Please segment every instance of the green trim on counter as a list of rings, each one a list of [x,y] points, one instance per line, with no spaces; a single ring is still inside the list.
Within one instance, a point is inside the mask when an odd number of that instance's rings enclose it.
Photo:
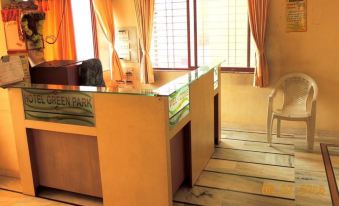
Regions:
[[[185,107],[174,116],[172,118],[171,117],[169,122],[170,126],[170,127],[174,127],[177,124],[183,119],[190,113],[190,105],[188,105]]]
[[[87,126],[94,127],[95,125],[95,121],[93,117],[80,116],[74,115],[66,115],[51,113],[36,112],[26,111],[25,114],[25,118],[28,120],[42,121],[47,122],[51,122],[65,124],[78,125],[83,126]]]
[[[185,86],[169,96],[169,118],[171,118],[174,116],[185,107],[190,104],[190,99],[189,94],[190,96],[189,86]]]

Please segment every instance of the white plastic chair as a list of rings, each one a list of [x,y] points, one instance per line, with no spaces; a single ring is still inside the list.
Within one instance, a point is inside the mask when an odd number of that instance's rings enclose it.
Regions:
[[[267,124],[267,139],[270,146],[272,145],[272,127],[274,119],[277,119],[277,137],[280,137],[280,132],[281,120],[296,121],[305,121],[307,124],[307,139],[308,147],[311,151],[313,149],[315,132],[316,110],[316,103],[318,92],[318,88],[315,82],[312,78],[307,75],[300,73],[293,73],[287,75],[283,77],[278,81],[277,85],[269,97],[268,115]],[[281,109],[275,109],[273,106],[274,99],[278,91],[282,91],[283,95],[283,104]],[[308,104],[309,100],[311,100],[311,104]],[[313,95],[311,95],[313,91]]]

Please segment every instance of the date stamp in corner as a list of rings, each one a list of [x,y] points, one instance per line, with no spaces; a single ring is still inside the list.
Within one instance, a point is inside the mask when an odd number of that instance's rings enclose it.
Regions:
[[[297,192],[302,195],[316,195],[325,196],[326,194],[326,190],[325,186],[321,185],[304,184],[295,186],[291,184],[292,185],[287,185],[283,184],[279,185],[275,184],[264,184],[262,188],[262,192],[263,194],[272,195],[277,194],[288,195],[292,195],[296,193],[294,192]]]

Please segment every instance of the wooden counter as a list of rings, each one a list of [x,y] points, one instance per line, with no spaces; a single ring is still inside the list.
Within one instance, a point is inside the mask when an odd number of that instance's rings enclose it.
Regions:
[[[220,69],[218,64],[216,67],[205,69],[202,74],[191,73],[189,84],[185,85],[178,84],[173,91],[170,87],[159,88],[157,93],[148,93],[138,94],[126,91],[118,93],[110,92],[106,89],[82,89],[74,87],[53,89],[53,86],[46,87],[38,86],[27,88],[9,88],[9,95],[19,162],[21,180],[24,194],[35,196],[40,185],[103,198],[104,205],[157,205],[161,206],[172,205],[173,190],[185,179],[191,184],[195,182],[210,158],[214,150],[215,137],[220,137],[220,134],[215,134],[215,129],[221,123],[214,120],[219,118],[214,116],[221,111],[215,108],[220,100],[218,96],[220,87],[216,86],[221,82],[216,80],[215,71],[220,80]],[[88,105],[93,109],[93,115],[56,114],[43,116],[44,112],[35,112],[36,107],[23,104],[28,98],[26,93],[33,89],[42,95],[49,91],[56,95],[64,91],[73,92],[78,89],[80,93],[85,91],[90,96],[92,104]],[[171,106],[175,92],[186,85],[189,92],[189,104],[171,115]],[[77,121],[74,125],[70,122],[69,117],[79,117],[93,119],[93,123],[85,126]],[[50,111],[60,111],[61,106],[49,107]],[[36,102],[45,103],[43,98],[48,97],[38,97]],[[162,95],[166,88],[169,95]],[[71,110],[63,108],[63,112]]]

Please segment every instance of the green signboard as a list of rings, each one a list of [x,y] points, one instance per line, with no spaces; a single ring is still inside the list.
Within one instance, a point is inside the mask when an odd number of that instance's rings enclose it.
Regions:
[[[190,96],[189,86],[185,86],[169,96],[169,121],[170,127],[173,127],[189,114],[190,110],[189,103],[190,105],[190,99],[189,94]]]
[[[41,121],[55,122],[59,123],[80,125],[87,126],[95,126],[94,118],[93,101],[92,93],[71,91],[51,90],[23,89],[22,91],[25,114],[26,119]]]
[[[174,116],[184,108],[190,103],[189,92],[189,86],[186,86],[178,90],[169,96],[169,118],[171,118]]]
[[[172,127],[173,127],[188,115],[190,111],[190,105],[188,105],[185,107],[175,115],[171,118],[170,119],[169,123],[171,128]]]

